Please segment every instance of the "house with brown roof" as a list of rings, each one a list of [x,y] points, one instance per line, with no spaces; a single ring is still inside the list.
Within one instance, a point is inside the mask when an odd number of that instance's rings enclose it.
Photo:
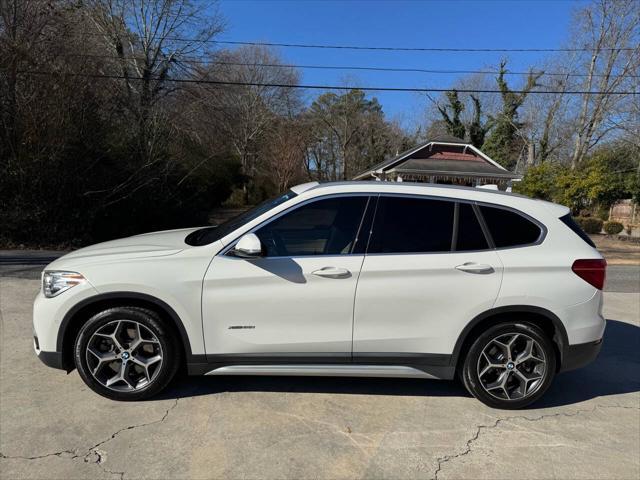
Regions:
[[[436,138],[404,152],[393,158],[384,161],[357,175],[353,180],[369,180],[408,181],[462,185],[468,186],[497,185],[499,189],[504,190],[511,185],[512,181],[521,179],[521,175],[516,174],[506,169],[471,144],[459,138],[451,136],[444,136]]]

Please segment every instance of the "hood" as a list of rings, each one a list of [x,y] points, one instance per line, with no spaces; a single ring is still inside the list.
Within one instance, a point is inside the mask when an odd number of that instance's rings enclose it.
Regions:
[[[188,228],[148,233],[100,243],[76,250],[58,259],[46,268],[56,267],[72,259],[73,263],[77,260],[89,260],[94,261],[137,258],[172,255],[190,247],[184,241],[186,236],[198,228]]]

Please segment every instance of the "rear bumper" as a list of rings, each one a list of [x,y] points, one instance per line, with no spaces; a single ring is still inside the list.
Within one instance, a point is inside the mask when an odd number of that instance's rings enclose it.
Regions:
[[[598,355],[602,347],[603,339],[596,340],[598,341],[566,346],[563,352],[562,359],[561,372],[577,369],[582,367],[592,362]]]

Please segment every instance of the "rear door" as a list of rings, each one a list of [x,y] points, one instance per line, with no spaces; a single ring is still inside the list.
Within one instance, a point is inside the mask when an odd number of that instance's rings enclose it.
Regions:
[[[431,363],[446,362],[463,327],[478,314],[492,307],[499,292],[502,274],[502,265],[496,252],[491,247],[476,213],[476,206],[471,203],[415,196],[380,196],[368,250],[362,268],[356,294],[354,317],[353,354],[354,362]]]

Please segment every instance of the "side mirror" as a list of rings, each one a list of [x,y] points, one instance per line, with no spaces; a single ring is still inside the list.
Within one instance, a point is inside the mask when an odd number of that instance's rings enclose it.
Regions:
[[[234,254],[239,257],[246,258],[254,258],[262,256],[262,246],[260,240],[254,233],[244,234],[236,244],[233,250]]]

